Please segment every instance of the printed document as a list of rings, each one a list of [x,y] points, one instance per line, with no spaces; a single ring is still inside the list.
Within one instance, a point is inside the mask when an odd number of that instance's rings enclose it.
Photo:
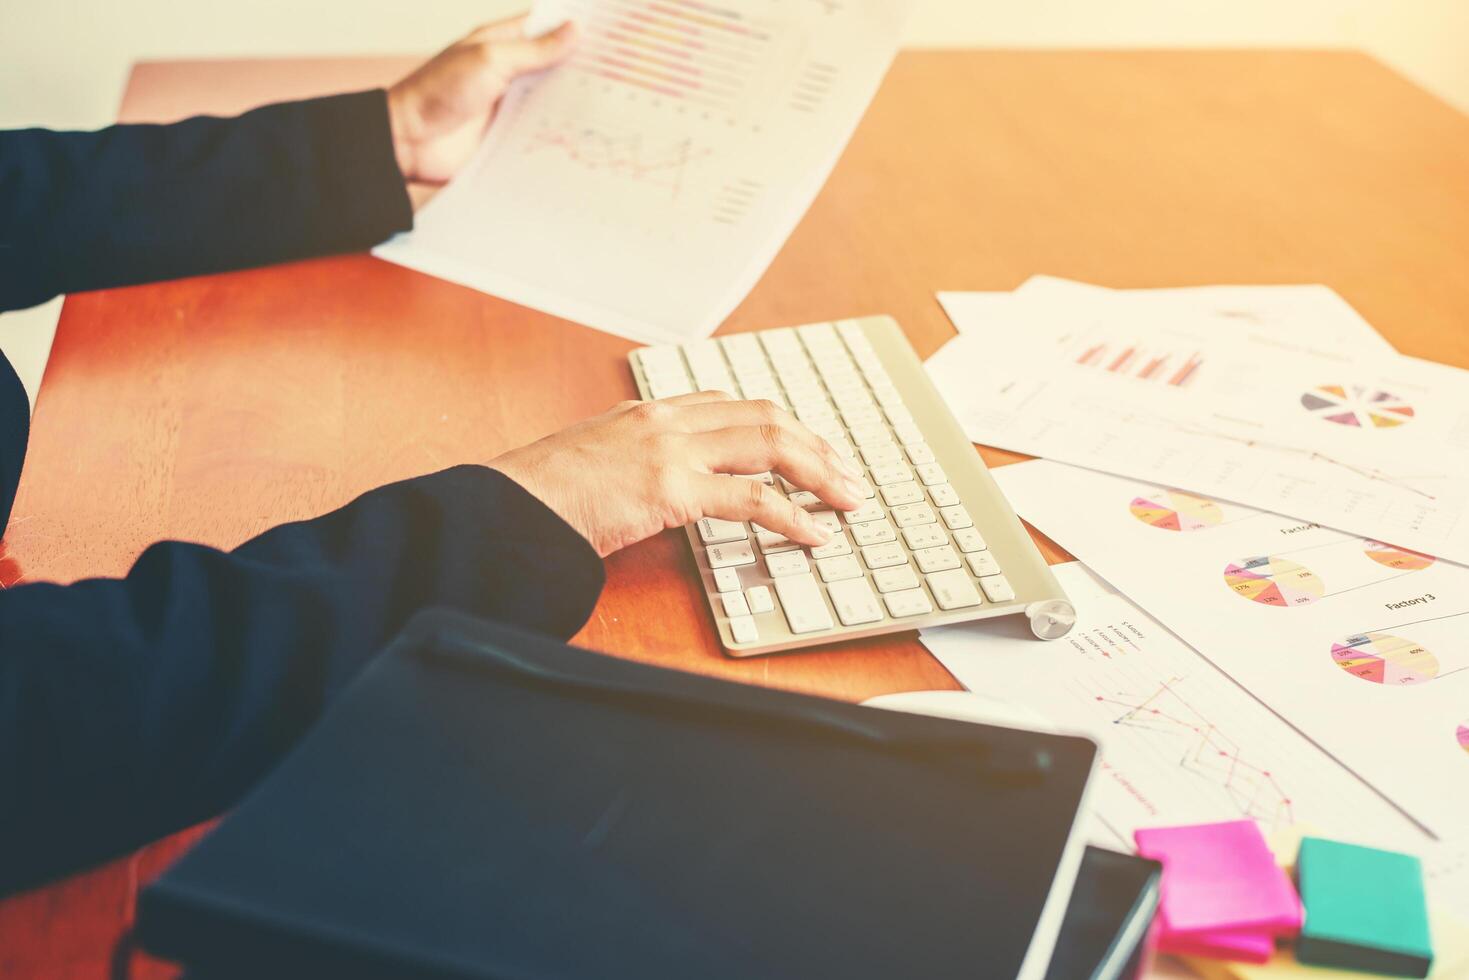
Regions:
[[[923,630],[920,640],[965,687],[1043,716],[1059,730],[1090,735],[1101,746],[1101,761],[1090,796],[1094,818],[1111,832],[1110,846],[1132,851],[1133,832],[1140,828],[1250,818],[1269,836],[1302,831],[1420,855],[1435,896],[1469,911],[1469,878],[1461,847],[1436,842],[1376,788],[1296,729],[1289,714],[1280,715],[1079,562],[1053,568],[1078,611],[1077,625],[1066,638],[1042,644],[997,620]],[[1027,470],[1026,486],[1052,486],[1064,497],[1068,468],[1020,464],[996,468],[996,476]],[[1131,559],[1159,580],[1183,572]],[[1137,522],[1123,501],[1122,514],[1145,531],[1160,534],[1155,525]],[[1403,768],[1427,785],[1438,781],[1414,766]],[[1356,715],[1353,722],[1366,734],[1376,723]],[[1116,543],[1111,553],[1125,557],[1136,553]],[[1078,522],[1096,518],[1083,507]],[[1229,519],[1239,520],[1244,512],[1229,510]],[[1469,774],[1469,752],[1459,766]],[[1325,656],[1328,671],[1343,673]],[[1173,539],[1185,540],[1189,532],[1174,532]],[[1227,601],[1241,601],[1224,589]]]
[[[1422,552],[1172,488],[1043,460],[996,468],[994,477],[1019,514],[1069,551],[1432,833],[1442,838],[1469,836],[1469,570]]]
[[[583,28],[570,61],[514,85],[478,153],[461,174],[418,214],[414,230],[376,249],[383,258],[624,337],[648,343],[678,343],[708,336],[754,286],[818,192],[876,91],[895,52],[909,0],[564,0],[560,7]]]
[[[1371,329],[1333,294],[1321,289],[1308,301],[1265,307],[1247,302],[1188,313],[1152,299],[1144,292],[1045,288],[1019,290],[1004,315],[1003,329],[968,329],[929,360],[930,373],[974,441],[1243,503],[1461,562],[1469,562],[1469,372],[1395,354],[1377,339],[1371,350],[1361,342]]]

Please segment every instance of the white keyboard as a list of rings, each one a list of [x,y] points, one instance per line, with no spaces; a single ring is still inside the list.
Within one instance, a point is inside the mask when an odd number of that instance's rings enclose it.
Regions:
[[[642,397],[656,399],[703,390],[722,390],[743,399],[767,399],[787,409],[865,473],[868,499],[858,510],[840,513],[827,508],[815,495],[771,473],[749,475],[779,489],[834,532],[828,545],[806,548],[755,524],[704,518],[687,530],[723,645],[732,656],[746,656],[883,633],[1024,612],[1035,635],[1048,639],[1066,635],[1076,614],[1043,559],[932,384],[896,322],[885,316],[729,335],[692,344],[638,349],[629,356]]]

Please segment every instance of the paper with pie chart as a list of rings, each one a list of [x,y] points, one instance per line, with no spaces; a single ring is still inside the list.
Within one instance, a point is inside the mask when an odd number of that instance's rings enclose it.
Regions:
[[[982,314],[928,361],[928,371],[974,442],[1113,473],[1210,499],[1227,500],[1396,544],[1452,562],[1469,563],[1469,372],[1395,354],[1358,315],[1328,291],[1292,291],[1270,303],[1245,290],[1233,304],[1227,292],[1190,310],[1186,291],[1109,290],[1038,278],[1015,291],[1008,306],[987,300]],[[1137,504],[1182,527],[1200,527],[1210,516],[1163,500]],[[950,301],[951,315],[963,319],[972,307]]]
[[[475,158],[416,216],[414,230],[376,249],[377,256],[602,330],[644,342],[680,343],[710,334],[753,287],[818,193],[881,82],[898,44],[909,0],[561,0],[559,6],[582,27],[577,45],[566,63],[513,84]]]
[[[991,622],[923,630],[920,640],[964,686],[1043,718],[1059,729],[1086,733],[1101,745],[1101,760],[1091,796],[1094,817],[1107,831],[1106,845],[1131,850],[1133,832],[1144,827],[1250,818],[1268,834],[1297,826],[1347,840],[1416,853],[1425,859],[1431,888],[1467,897],[1463,870],[1438,855],[1459,850],[1441,847],[1390,802],[1126,598],[1076,562],[1053,568],[1077,608],[1078,622],[1068,638],[1041,645]]]
[[[1185,531],[1139,517],[1136,500],[1178,501],[1177,490],[1049,461],[1033,461],[995,468],[995,478],[1020,515],[1073,554],[1298,729],[1437,836],[1469,835],[1469,769],[1456,733],[1469,711],[1469,569],[1409,548],[1222,501],[1216,514],[1198,501],[1188,504],[1194,512],[1215,515],[1207,525]]]

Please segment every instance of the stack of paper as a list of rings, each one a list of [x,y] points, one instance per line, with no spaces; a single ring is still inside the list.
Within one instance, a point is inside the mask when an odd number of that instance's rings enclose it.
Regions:
[[[922,639],[965,686],[1036,709],[1060,728],[1091,732],[1104,747],[1096,814],[1117,840],[1145,827],[1249,817],[1268,832],[1308,825],[1330,836],[1422,856],[1431,897],[1453,909],[1469,912],[1469,861],[1469,577],[1469,425],[1469,373],[1397,354],[1352,308],[1324,286],[1117,290],[1037,277],[1013,293],[939,294],[960,335],[929,360],[931,374],[974,441],[1049,459],[998,468],[995,476],[1019,514],[1086,563],[1107,585],[1077,568],[1057,569],[1080,614],[1070,637],[1025,655],[990,623],[926,631]]]

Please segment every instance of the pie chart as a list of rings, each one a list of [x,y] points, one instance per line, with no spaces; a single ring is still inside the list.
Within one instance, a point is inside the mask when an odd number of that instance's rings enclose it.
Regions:
[[[1300,403],[1306,410],[1328,422],[1354,428],[1391,428],[1404,424],[1414,416],[1414,409],[1392,393],[1358,385],[1320,385],[1300,395]]]
[[[1224,571],[1225,582],[1236,594],[1253,602],[1276,607],[1305,606],[1323,597],[1326,583],[1309,568],[1289,559],[1272,556],[1257,556],[1229,564]]]
[[[1332,645],[1332,656],[1337,665],[1352,675],[1373,683],[1401,686],[1423,683],[1434,679],[1439,671],[1439,665],[1433,654],[1420,645],[1408,639],[1385,633],[1368,633],[1349,637]]]
[[[1419,570],[1433,565],[1436,559],[1432,556],[1416,552],[1374,540],[1364,540],[1364,552],[1368,558],[1387,567],[1402,570]]]
[[[1130,505],[1131,512],[1136,519],[1153,527],[1171,531],[1196,531],[1219,525],[1223,519],[1222,509],[1215,501],[1178,490],[1160,490],[1147,495],[1134,497]]]
[[[1456,734],[1459,747],[1469,754],[1469,722],[1459,726]]]

